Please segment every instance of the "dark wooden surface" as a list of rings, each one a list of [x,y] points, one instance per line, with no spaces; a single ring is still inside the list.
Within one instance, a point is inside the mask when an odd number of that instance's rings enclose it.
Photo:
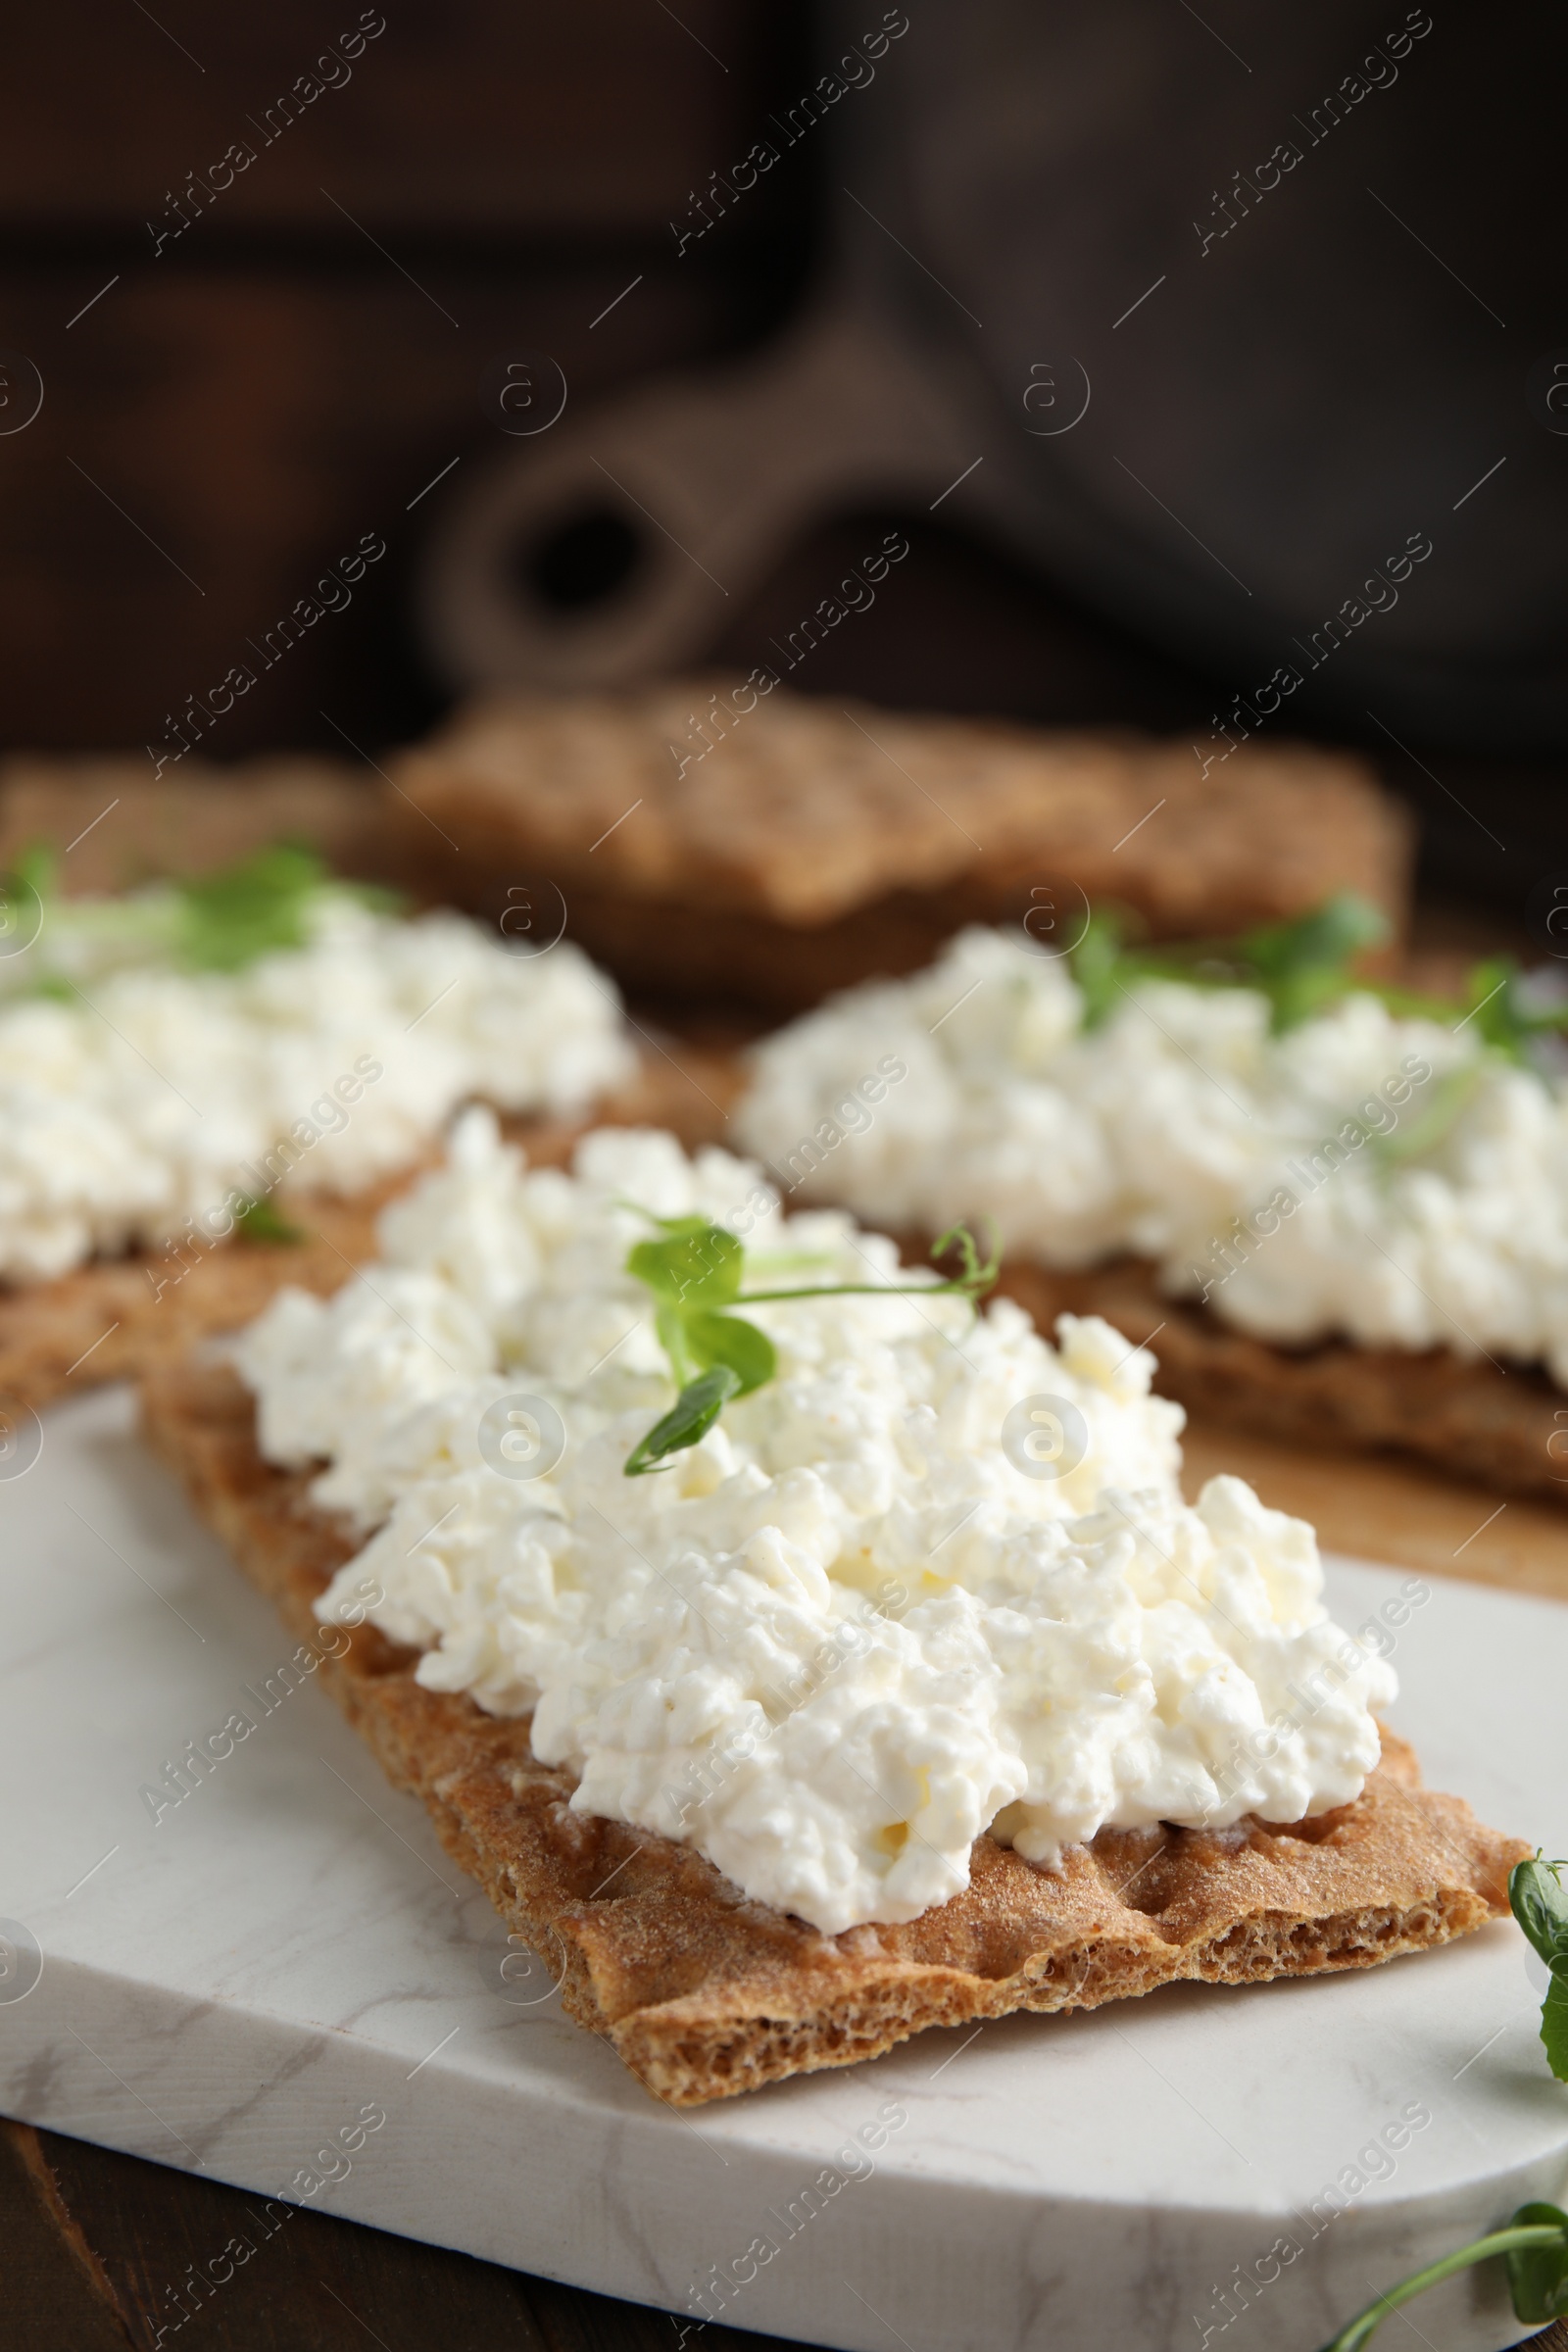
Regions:
[[[184,2352],[361,2352],[377,2343],[387,2352],[675,2352],[682,2342],[720,2352],[781,2341],[689,2323],[302,2209],[266,2236],[260,2197],[64,2136],[0,2123],[0,2339],[10,2352],[153,2352],[158,2343]],[[189,2278],[237,2238],[255,2248],[222,2283],[198,2293]]]
[[[21,14],[10,29],[0,104],[0,351],[30,358],[45,383],[37,420],[11,433],[0,402],[0,744],[122,746],[157,738],[164,712],[218,679],[362,532],[380,531],[389,551],[348,611],[324,622],[238,705],[213,751],[227,759],[260,745],[335,744],[320,708],[380,745],[424,723],[438,705],[406,622],[409,580],[440,493],[408,504],[455,457],[468,467],[510,446],[480,409],[479,375],[495,356],[534,349],[556,357],[578,404],[616,382],[759,337],[784,312],[812,254],[810,159],[787,159],[717,232],[680,258],[668,223],[799,87],[807,67],[805,11],[723,0],[591,0],[566,10],[538,0],[401,0],[346,74],[267,142],[268,110],[362,14],[287,1],[237,11],[209,0],[72,0]],[[212,193],[184,202],[189,227],[154,248],[193,172]],[[242,139],[256,158],[224,190],[210,168]],[[638,275],[643,283],[596,326],[598,316]]]

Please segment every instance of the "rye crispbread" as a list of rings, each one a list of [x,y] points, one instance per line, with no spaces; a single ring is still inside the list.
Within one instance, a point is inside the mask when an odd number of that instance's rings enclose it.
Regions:
[[[1021,1302],[1042,1329],[1050,1330],[1060,1312],[1099,1314],[1140,1341],[1152,1336],[1158,1366],[1153,1386],[1206,1421],[1313,1446],[1404,1452],[1509,1494],[1536,1494],[1568,1505],[1568,1396],[1540,1365],[1465,1359],[1442,1347],[1421,1351],[1367,1348],[1338,1338],[1289,1349],[1225,1325],[1206,1305],[1173,1299],[1159,1291],[1154,1267],[1135,1258],[1069,1274],[1022,1257],[1004,1264],[998,1289]]]
[[[1185,1979],[1229,1984],[1368,1966],[1447,1940],[1506,1912],[1506,1871],[1530,1849],[1479,1825],[1463,1801],[1423,1789],[1409,1749],[1386,1735],[1382,1762],[1355,1803],[1294,1827],[1107,1832],[1067,1853],[1059,1875],[1037,1871],[984,1835],[974,1843],[970,1888],[906,1926],[864,1926],[833,1938],[745,1896],[693,1849],[619,1823],[570,1812],[571,1776],[533,1761],[526,1720],[496,1720],[466,1697],[426,1691],[414,1678],[416,1657],[366,1625],[318,1671],[396,1784],[422,1797],[446,1849],[482,1886],[507,1924],[551,1959],[568,2015],[605,2038],[647,2088],[674,2106],[694,2106],[797,2074],[870,2058],[921,2030],[1031,2011],[1091,2007]],[[356,1544],[308,1500],[308,1478],[270,1468],[255,1448],[253,1401],[230,1367],[194,1359],[155,1370],[143,1388],[144,1427],[202,1513],[303,1642],[317,1631],[311,1604]]]
[[[504,697],[476,704],[392,764],[386,816],[419,875],[491,917],[505,908],[508,886],[544,877],[564,895],[569,935],[633,990],[791,1011],[862,978],[919,968],[963,922],[1031,920],[1037,937],[1066,937],[1084,895],[1132,907],[1155,937],[1225,933],[1306,910],[1340,888],[1355,888],[1404,923],[1410,865],[1410,824],[1358,759],[1300,745],[1245,745],[1203,776],[1190,744],[910,714],[798,696],[781,686],[699,735],[688,723],[736,696],[713,681],[673,681],[618,697]],[[457,856],[431,857],[432,824],[455,843]]]
[[[88,1263],[54,1281],[0,1287],[0,1415],[13,1405],[34,1410],[86,1387],[139,1373],[183,1355],[195,1341],[251,1321],[285,1283],[327,1295],[375,1254],[375,1221],[383,1205],[440,1156],[434,1142],[426,1152],[376,1185],[347,1197],[284,1190],[273,1205],[306,1236],[296,1245],[230,1240],[208,1249],[193,1241]],[[729,1061],[682,1044],[678,1065],[647,1031],[648,1050],[638,1076],[579,1118],[503,1117],[505,1135],[524,1148],[531,1165],[564,1165],[589,1123],[671,1127],[690,1148],[717,1132],[723,1119],[715,1095],[728,1084]]]
[[[998,1290],[1018,1299],[1042,1330],[1052,1330],[1059,1313],[1099,1314],[1139,1342],[1157,1333],[1154,1388],[1214,1428],[1233,1428],[1316,1449],[1400,1454],[1507,1494],[1528,1494],[1568,1509],[1568,1394],[1538,1364],[1463,1358],[1450,1348],[1372,1348],[1335,1338],[1293,1349],[1250,1337],[1197,1300],[1175,1300],[1160,1289],[1155,1266],[1128,1256],[1088,1270],[1066,1271],[1014,1255],[1004,1263]],[[728,1113],[744,1089],[744,1064],[732,1054],[704,1056],[702,1092],[677,1091],[667,1066],[645,1076],[646,1116],[676,1128],[687,1147],[727,1140]],[[900,1248],[906,1263],[929,1264],[930,1237],[904,1236]],[[804,1205],[806,1196],[783,1185],[786,1209]]]
[[[375,879],[384,873],[386,829],[382,797],[372,782],[345,762],[317,755],[270,755],[225,767],[193,757],[155,780],[145,757],[19,753],[0,762],[0,872],[10,871],[24,852],[42,844],[56,853],[58,887],[69,896],[116,893],[154,879],[207,873],[283,839],[308,843],[341,874]]]

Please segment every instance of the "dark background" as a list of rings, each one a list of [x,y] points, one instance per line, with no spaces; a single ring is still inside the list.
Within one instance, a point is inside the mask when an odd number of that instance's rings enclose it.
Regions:
[[[166,1],[155,23],[129,0],[18,13],[9,35],[0,122],[0,346],[33,360],[46,390],[36,422],[0,442],[0,746],[120,747],[158,738],[164,714],[214,679],[367,530],[389,544],[348,610],[318,629],[235,710],[220,748],[227,759],[260,747],[335,744],[319,707],[378,743],[421,729],[441,706],[408,633],[409,580],[439,492],[409,514],[408,503],[451,458],[508,446],[480,412],[479,375],[493,355],[527,343],[557,355],[579,401],[631,377],[759,338],[788,306],[810,257],[812,189],[800,170],[775,173],[746,217],[676,266],[668,219],[809,62],[804,12],[681,0],[687,31],[652,0],[603,0],[570,9],[453,0],[397,5],[351,72],[268,147],[252,123],[361,13],[287,0],[264,10]],[[169,201],[241,138],[258,160],[155,256],[151,230],[178,220]],[[591,333],[589,323],[638,270],[646,283]]]
[[[18,16],[10,34],[0,122],[0,351],[26,356],[46,392],[36,421],[0,439],[0,748],[132,748],[166,741],[166,716],[222,673],[363,533],[383,535],[389,554],[224,719],[219,758],[273,747],[343,747],[322,712],[368,749],[410,738],[437,718],[448,700],[415,640],[410,584],[452,483],[509,446],[479,405],[485,364],[518,346],[553,353],[564,369],[576,415],[601,392],[766,341],[820,272],[828,230],[829,137],[807,138],[679,262],[672,230],[715,165],[727,166],[816,73],[809,10],[707,0],[601,0],[571,10],[472,0],[394,5],[341,87],[327,90],[270,146],[256,127],[268,108],[360,14],[351,4],[221,11],[207,0],[94,0]],[[893,518],[909,532],[917,557],[874,610],[821,647],[810,689],[962,710],[1202,731],[1234,669],[1222,649],[1207,671],[1046,584],[1002,551],[923,514],[842,516],[791,553],[750,607],[730,615],[713,659],[751,662]],[[1391,782],[1422,809],[1427,891],[1483,902],[1503,925],[1523,920],[1531,888],[1556,861],[1558,761],[1543,749],[1495,755],[1439,732],[1400,754],[1375,736],[1368,745]],[[177,221],[173,200],[240,138],[258,159],[155,256],[153,231]],[[1510,82],[1499,65],[1470,208],[1485,217]],[[1523,206],[1503,227],[1512,252],[1550,226]],[[1301,697],[1299,720],[1331,737],[1351,729]],[[1447,73],[1434,39],[1423,72]],[[456,458],[467,470],[425,488]],[[639,272],[636,294],[599,316]]]

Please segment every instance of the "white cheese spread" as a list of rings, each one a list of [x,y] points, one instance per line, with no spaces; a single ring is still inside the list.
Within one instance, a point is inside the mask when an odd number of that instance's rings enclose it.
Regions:
[[[113,902],[96,921],[74,902],[26,953],[0,961],[0,1278],[52,1279],[90,1257],[189,1233],[207,1245],[232,1231],[236,1206],[283,1188],[351,1192],[418,1156],[465,1099],[480,1095],[511,1110],[577,1111],[632,1068],[614,989],[569,943],[527,958],[452,912],[399,921],[330,888],[318,894],[301,947],[270,952],[236,972],[182,972],[165,958],[118,952]],[[25,993],[41,978],[52,994]]]
[[[573,1173],[526,1169],[483,1109],[466,1111],[448,1161],[382,1215],[380,1258],[329,1300],[284,1291],[237,1345],[267,1458],[295,1468],[325,1461],[311,1491],[368,1538],[318,1604],[323,1620],[368,1612],[389,1638],[423,1649],[417,1679],[506,1716],[531,1712],[534,1753],[579,1775],[573,1806],[692,1842],[744,1891],[835,1935],[864,1921],[907,1921],[967,1885],[972,1839],[987,1829],[1044,1867],[1104,1825],[1295,1820],[1354,1798],[1380,1748],[1371,1709],[1394,1694],[1391,1669],[1327,1619],[1313,1533],[1221,1477],[1189,1508],[1178,1489],[1180,1408],[1149,1394],[1154,1359],[1098,1319],[1062,1318],[1054,1348],[1005,1299],[977,1314],[960,1297],[843,1295],[747,1306],[778,1349],[778,1370],[663,1470],[629,1479],[624,1460],[674,1396],[648,1291],[623,1269],[650,1217],[704,1214],[745,1238],[748,1287],[901,1280],[894,1245],[830,1210],[784,1219],[755,1167],[710,1150],[690,1162],[667,1135],[599,1129],[580,1145]],[[1020,1411],[1043,1440],[1016,1439]]]
[[[1276,1036],[1260,992],[1154,979],[1137,982],[1099,1028],[1084,1028],[1082,997],[1062,959],[1029,953],[1015,935],[975,928],[958,936],[935,965],[908,980],[858,987],[760,1046],[735,1130],[796,1199],[830,1199],[892,1228],[939,1231],[957,1217],[994,1221],[1006,1250],[1070,1268],[1130,1250],[1154,1260],[1169,1291],[1200,1298],[1239,1328],[1286,1345],[1342,1333],[1362,1344],[1542,1360],[1568,1386],[1568,1087],[1489,1051],[1472,1024],[1397,1015],[1363,992]],[[865,1083],[881,1064],[904,1072],[896,1084]]]

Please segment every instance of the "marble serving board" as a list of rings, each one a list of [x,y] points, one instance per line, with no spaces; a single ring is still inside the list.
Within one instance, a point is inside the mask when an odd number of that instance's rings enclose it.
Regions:
[[[293,2201],[670,2310],[672,2347],[698,2316],[859,2352],[1161,2351],[1222,2342],[1226,2352],[1308,2352],[1383,2286],[1568,2180],[1568,2089],[1549,2080],[1537,2037],[1541,1974],[1512,1925],[1367,1974],[1228,1990],[1185,1985],[1079,2017],[1016,2019],[922,2037],[885,2059],[684,2115],[656,2103],[602,2041],[566,2021],[541,1963],[511,1949],[498,1920],[311,1682],[284,1692],[282,1632],[135,1439],[130,1395],[110,1389],[53,1412],[37,1462],[0,1484],[0,1721],[6,1798],[0,1861],[0,2107],[28,2121],[219,2178],[252,2191],[258,2249]],[[1433,1783],[1464,1791],[1491,1821],[1568,1849],[1568,1608],[1433,1578],[1397,1632],[1398,1727],[1415,1740]],[[1436,2352],[1493,2352],[1524,2335],[1491,2273],[1451,2281],[1411,2315]],[[216,1734],[237,1710],[257,1728],[176,1805],[146,1799],[188,1740]],[[1334,1563],[1334,1602],[1352,1626],[1398,1592],[1410,1571]]]

